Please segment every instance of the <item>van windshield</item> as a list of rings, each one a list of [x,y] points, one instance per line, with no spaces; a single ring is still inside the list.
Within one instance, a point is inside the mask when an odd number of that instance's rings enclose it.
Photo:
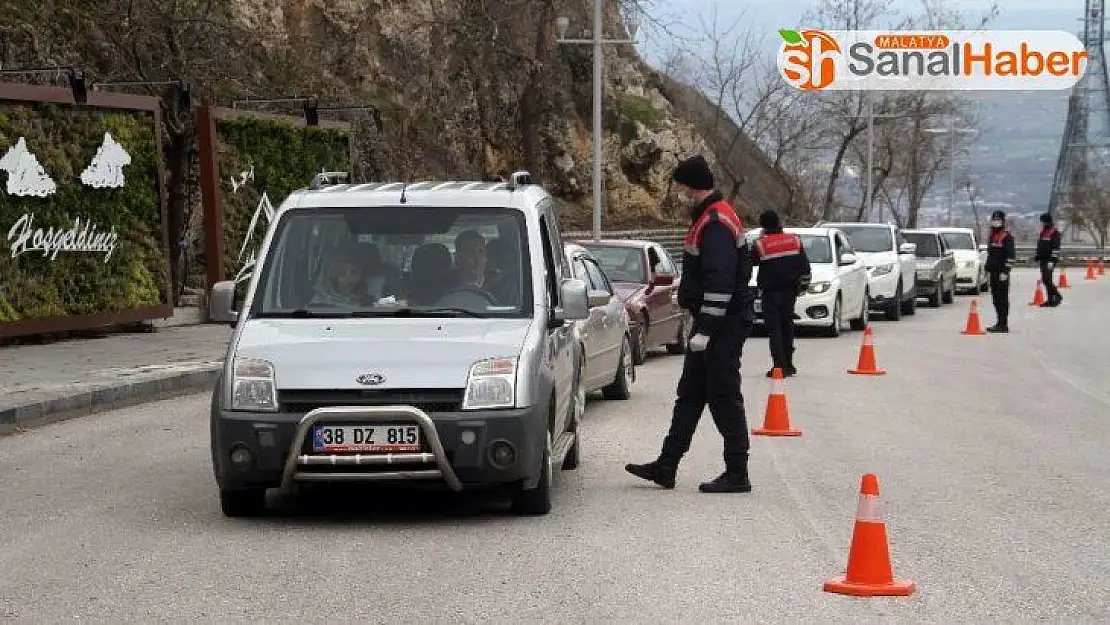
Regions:
[[[886,252],[894,250],[893,239],[890,229],[885,227],[840,225],[831,226],[842,231],[848,236],[852,246],[858,252]]]
[[[443,317],[531,317],[532,311],[530,268],[525,224],[521,212],[503,208],[391,206],[294,210],[283,213],[276,225],[273,240],[262,267],[252,309],[256,317],[420,316]]]
[[[926,233],[904,232],[903,235],[907,242],[912,243],[916,245],[916,256],[936,258],[941,256],[940,250],[936,236],[931,233]]]

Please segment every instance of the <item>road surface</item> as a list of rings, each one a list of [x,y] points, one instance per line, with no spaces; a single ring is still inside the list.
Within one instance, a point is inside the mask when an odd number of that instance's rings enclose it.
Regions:
[[[24,622],[87,620],[458,622],[508,623],[813,621],[850,622],[881,618],[918,622],[1110,619],[1110,453],[1110,388],[1106,376],[1110,340],[1105,323],[1110,281],[1074,281],[1059,310],[1029,309],[1032,273],[1021,272],[1014,291],[1013,332],[1007,336],[961,337],[970,298],[896,322],[874,321],[877,356],[886,377],[847,376],[858,354],[860,334],[803,340],[797,356],[801,375],[787,383],[792,422],[805,432],[799,439],[753,439],[753,492],[745,496],[697,493],[697,483],[720,470],[720,442],[707,415],[673,492],[642,485],[622,471],[623,463],[653,458],[664,431],[680,359],[657,355],[640,369],[632,401],[591,403],[584,426],[584,463],[578,471],[559,474],[553,514],[538,518],[512,518],[493,499],[431,496],[397,498],[375,491],[339,491],[330,506],[318,496],[276,502],[278,513],[262,520],[228,520],[219,511],[207,447],[207,396],[197,395],[74,420],[0,439],[0,618]],[[861,600],[821,592],[821,583],[844,572],[862,472],[879,474],[896,576],[919,583],[913,597]],[[760,423],[767,393],[765,340],[751,340],[743,367],[750,422]],[[983,297],[984,324],[993,323],[988,296]]]

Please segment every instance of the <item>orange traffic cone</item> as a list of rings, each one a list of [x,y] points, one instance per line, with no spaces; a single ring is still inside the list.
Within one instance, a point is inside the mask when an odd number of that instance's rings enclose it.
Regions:
[[[1067,278],[1066,271],[1064,267],[1060,267],[1060,277],[1058,283],[1058,288],[1063,289],[1071,288]]]
[[[787,399],[784,391],[783,374],[781,369],[777,367],[773,369],[771,381],[771,388],[766,407],[764,424],[762,428],[753,429],[752,435],[775,436],[802,436],[802,431],[791,428],[789,418]]]
[[[973,299],[970,304],[970,308],[966,326],[964,330],[960,333],[966,335],[986,335],[981,326],[978,310],[978,299]]]
[[[914,592],[917,583],[907,580],[896,580],[893,575],[885,524],[882,515],[878,479],[874,474],[865,474],[862,478],[857,513],[845,576],[827,580],[823,587],[823,591],[860,597],[883,596],[907,596]]]
[[[873,331],[871,326],[866,326],[864,331],[861,348],[859,355],[857,367],[854,369],[849,369],[847,373],[858,375],[885,375],[887,371],[877,368],[873,342]]]
[[[1039,306],[1046,301],[1043,290],[1042,286],[1042,281],[1038,280],[1036,284],[1036,288],[1035,295],[1033,301],[1028,305],[1035,306]]]
[[[1098,272],[1097,270],[1097,275],[1100,276],[1106,275],[1105,265],[1104,263],[1104,259],[1100,257],[1097,262]]]
[[[1085,277],[1086,280],[1097,280],[1095,264],[1093,260],[1089,259],[1087,261],[1087,269]]]

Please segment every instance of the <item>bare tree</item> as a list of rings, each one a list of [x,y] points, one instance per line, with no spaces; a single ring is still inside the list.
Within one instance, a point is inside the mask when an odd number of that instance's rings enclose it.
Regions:
[[[1091,168],[1084,180],[1072,194],[1072,209],[1070,217],[1074,226],[1092,237],[1100,250],[1105,250],[1110,232],[1110,176],[1107,172],[1107,163],[1102,162],[1100,168]]]

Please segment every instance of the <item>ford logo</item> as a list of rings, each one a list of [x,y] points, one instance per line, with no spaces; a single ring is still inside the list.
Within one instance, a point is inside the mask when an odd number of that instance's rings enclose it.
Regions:
[[[379,373],[371,373],[367,374],[362,374],[356,377],[356,382],[363,385],[375,386],[382,384],[385,380],[385,376]]]

